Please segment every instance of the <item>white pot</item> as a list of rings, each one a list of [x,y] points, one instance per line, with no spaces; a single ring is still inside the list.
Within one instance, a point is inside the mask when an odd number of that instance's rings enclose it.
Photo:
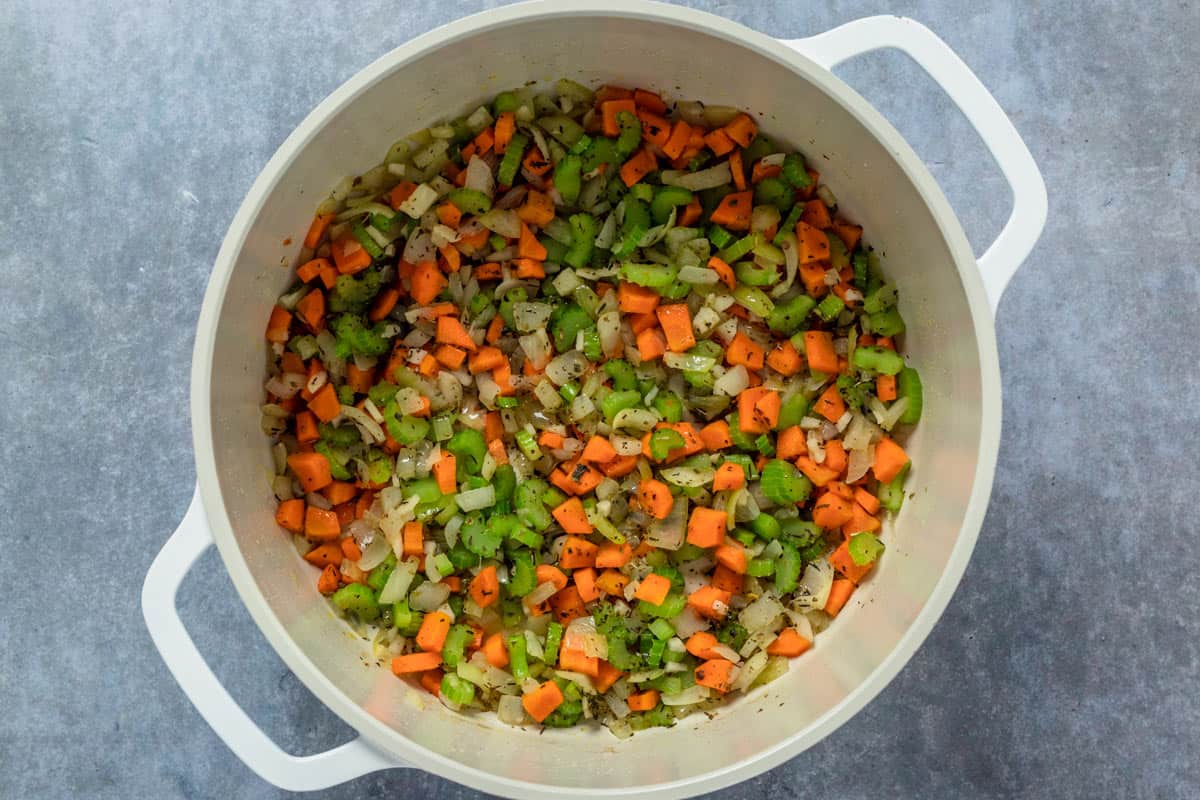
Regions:
[[[200,315],[192,372],[192,416],[199,488],[188,514],[152,566],[143,589],[143,610],[155,643],[189,698],[236,754],[261,776],[280,787],[301,790],[333,785],[369,771],[413,765],[485,791],[523,798],[683,796],[724,787],[773,767],[811,746],[861,709],[905,664],[945,608],[973,549],[990,493],[1000,433],[1000,383],[991,307],[1038,237],[1045,219],[1047,197],[1035,163],[1006,116],[968,68],[935,35],[911,20],[888,16],[860,20],[811,39],[783,43],[720,18],[684,8],[626,0],[580,3],[534,2],[492,10],[427,33],[377,60],[328,97],[278,149],[244,200],[219,253]],[[702,715],[619,742],[604,730],[521,730],[502,725],[492,716],[460,716],[381,667],[363,667],[364,649],[315,590],[314,574],[273,522],[271,453],[258,425],[266,347],[261,333],[272,304],[288,282],[291,259],[314,207],[338,179],[373,166],[394,140],[507,88],[565,76],[589,83],[608,81],[759,111],[762,129],[797,145],[811,157],[849,217],[864,225],[868,241],[885,253],[885,268],[900,286],[908,352],[925,381],[925,413],[908,446],[915,464],[908,485],[912,498],[884,536],[890,547],[876,574],[787,676],[731,704],[710,721]],[[234,703],[195,650],[175,611],[174,592],[196,558],[214,541],[246,606],[278,654],[316,696],[362,736],[328,753],[296,759],[277,748]],[[977,262],[955,216],[927,170],[891,124],[828,70],[846,57],[884,47],[901,48],[925,68],[973,122],[1014,189],[1014,213],[995,244]]]

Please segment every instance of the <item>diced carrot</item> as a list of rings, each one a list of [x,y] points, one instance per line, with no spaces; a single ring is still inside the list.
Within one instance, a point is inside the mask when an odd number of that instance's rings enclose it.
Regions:
[[[629,188],[638,182],[644,177],[658,168],[657,160],[651,151],[646,147],[640,147],[634,155],[622,164],[620,171],[620,176],[624,184]]]
[[[743,159],[740,150],[736,150],[730,153],[728,160],[732,178],[736,190],[740,192],[747,190],[747,184]]]
[[[517,278],[526,279],[540,279],[546,276],[544,265],[542,261],[529,258],[519,258],[513,260],[512,264],[515,268],[515,273]]]
[[[358,493],[358,489],[355,484],[348,481],[338,481],[334,480],[320,492],[327,499],[332,506],[338,506],[349,502],[355,498]]]
[[[304,521],[305,503],[303,499],[290,499],[281,501],[276,511],[275,518],[277,524],[294,533],[299,533],[303,531]]]
[[[767,648],[768,655],[781,656],[791,658],[797,657],[811,648],[813,642],[801,636],[795,628],[789,627],[782,630]]]
[[[311,505],[306,507],[305,513],[304,532],[306,537],[315,541],[326,541],[338,538],[341,532],[341,527],[336,513],[332,511],[321,509]]]
[[[846,247],[847,251],[853,251],[857,246],[861,238],[862,228],[861,226],[849,223],[843,220],[835,220],[831,225],[832,231],[841,238]]]
[[[660,698],[659,690],[649,689],[645,691],[631,694],[627,697],[626,701],[631,711],[638,712],[650,711],[658,705]]]
[[[522,221],[528,224],[543,227],[549,223],[555,216],[554,204],[548,195],[531,189],[527,194],[524,202],[518,209],[518,215]]]
[[[706,449],[712,451],[721,450],[732,446],[729,424],[724,420],[717,420],[701,429],[699,435]]]
[[[725,125],[723,129],[729,137],[741,147],[748,147],[755,137],[758,129],[757,124],[746,113],[739,113],[734,119]]]
[[[730,540],[718,546],[714,554],[715,559],[720,564],[740,575],[746,572],[749,560],[745,549],[741,545]]]
[[[398,676],[437,669],[442,664],[440,646],[436,651],[416,653],[394,657],[392,661],[392,672]]]
[[[598,666],[597,675],[592,677],[592,683],[597,692],[603,694],[625,674],[613,666],[607,661],[603,659],[598,659]]]
[[[651,289],[632,283],[623,281],[619,283],[617,293],[619,310],[626,313],[639,314],[644,314],[652,312],[658,307],[661,297],[658,293]]]
[[[831,220],[828,209],[824,202],[819,197],[805,202],[801,220],[814,227],[823,230],[831,226]]]
[[[440,259],[438,263],[442,272],[449,274],[457,273],[461,267],[461,254],[459,250],[452,245],[448,244],[438,248]]]
[[[484,654],[489,664],[495,668],[502,669],[509,664],[509,658],[503,632],[496,632],[491,635],[484,641],[483,648]]]
[[[694,347],[696,343],[694,336],[690,311],[686,303],[678,303],[665,306],[661,305],[654,309],[666,338],[668,348],[673,352],[680,353]]]
[[[340,549],[345,559],[354,562],[361,560],[362,556],[362,551],[355,539],[351,536],[340,539]]]
[[[319,244],[330,224],[336,216],[334,213],[317,214],[310,224],[303,243],[306,248],[315,250]]]
[[[824,283],[826,271],[830,266],[823,262],[812,262],[799,264],[799,275],[807,293],[813,297],[819,299],[829,292],[829,287]]]
[[[712,256],[707,264],[708,268],[714,270],[723,284],[727,286],[731,291],[737,289],[737,280],[735,272],[731,266],[717,256]]]
[[[628,314],[626,318],[635,337],[648,330],[656,329],[658,325],[657,317],[653,311],[645,313],[636,313]],[[665,349],[665,339],[663,345]]]
[[[402,553],[405,557],[414,555],[419,556],[424,553],[424,545],[423,524],[418,521],[413,521],[405,524],[402,530]]]
[[[487,444],[488,451],[496,461],[498,465],[509,464],[508,454],[501,439],[494,439]]]
[[[805,476],[809,478],[817,487],[823,487],[838,477],[835,472],[815,462],[811,457],[805,455],[795,459],[795,464]]]
[[[880,508],[880,502],[877,497],[861,487],[854,488],[854,500],[869,514],[877,514]]]
[[[315,442],[319,437],[319,432],[315,415],[309,411],[300,411],[295,418],[295,425],[297,440],[301,443],[308,443]]]
[[[764,348],[749,338],[743,331],[739,330],[732,341],[728,345],[725,352],[725,361],[732,366],[741,365],[748,369],[757,371],[763,368],[765,356]]]
[[[640,583],[634,595],[635,598],[657,606],[662,604],[669,593],[671,586],[671,582],[668,578],[652,573],[645,576]]]
[[[461,221],[462,215],[462,211],[451,202],[445,202],[437,206],[436,213],[440,222],[445,225],[451,228],[457,228]]]
[[[681,119],[674,121],[668,140],[659,147],[668,158],[673,159],[679,158],[691,138],[691,128],[688,123]]]
[[[633,93],[633,98],[638,108],[647,110],[656,114],[661,114],[665,112],[667,108],[665,103],[659,95],[644,89],[636,88]]]
[[[724,462],[715,472],[713,483],[713,491],[715,492],[733,489],[734,490],[744,487],[746,482],[744,470],[741,465],[730,462]]]
[[[442,612],[430,612],[425,615],[416,637],[416,643],[424,652],[441,652],[452,621],[448,615]]]
[[[841,440],[837,439],[827,441],[824,445],[825,451],[825,457],[824,466],[829,469],[835,472],[839,477],[844,474],[848,464],[848,456]]]
[[[443,344],[434,351],[433,356],[441,366],[451,370],[455,370],[462,366],[468,354],[463,350],[455,346]]]
[[[910,460],[903,448],[892,439],[888,437],[884,437],[876,444],[874,457],[873,470],[876,478],[883,483],[891,482]]]
[[[732,662],[722,658],[708,660],[695,668],[694,673],[696,684],[708,687],[722,694],[729,691],[731,684],[731,677],[734,666]]]
[[[660,115],[649,110],[638,108],[637,116],[642,125],[643,139],[661,149],[667,142],[670,136],[671,128],[671,123]]]
[[[588,616],[582,600],[576,586],[569,585],[549,598],[548,603],[553,613],[554,619],[565,626],[575,619]]]
[[[511,141],[516,129],[514,112],[508,111],[497,115],[496,121],[494,127],[494,143],[493,147],[494,151],[497,155],[502,155],[506,151],[508,143]]]
[[[285,309],[279,306],[274,306],[270,315],[266,331],[266,339],[271,342],[286,343],[289,337],[288,332],[292,318],[292,314]]]
[[[741,593],[744,587],[744,579],[743,575],[735,572],[723,564],[718,564],[714,569],[710,581],[710,583],[714,588],[732,593]]]
[[[824,610],[828,615],[836,617],[854,591],[855,585],[852,581],[842,578],[835,578],[826,604]]]
[[[796,425],[787,428],[779,433],[776,443],[776,458],[791,461],[807,453],[806,433],[800,426]]]
[[[596,584],[597,576],[596,568],[591,567],[586,567],[573,571],[572,578],[584,603],[589,603],[599,599],[602,593]]]
[[[789,377],[799,372],[802,366],[802,360],[799,353],[791,341],[785,339],[775,345],[766,357],[766,365],[778,372],[785,377]]]
[[[620,132],[618,113],[624,111],[636,116],[636,105],[634,99],[616,99],[600,103],[600,108],[602,119],[602,129],[605,136],[614,137],[618,136]]]
[[[456,316],[444,315],[437,318],[436,341],[472,352],[476,350],[477,346],[465,327]]]
[[[750,227],[751,215],[753,203],[753,191],[741,191],[726,195],[710,215],[709,221],[735,231],[748,231]]]
[[[563,545],[559,561],[560,566],[565,569],[576,569],[594,566],[598,547],[591,542],[576,535],[572,535],[567,537]],[[583,511],[582,503],[576,498],[571,498],[561,505],[576,504],[581,515]],[[587,524],[586,516],[582,515],[583,522]],[[557,513],[560,506],[555,509],[557,519]],[[588,524],[589,530],[592,525]],[[589,531],[579,533],[590,533]]]
[[[590,534],[594,529],[587,517],[581,501],[578,497],[571,497],[553,509],[552,513],[555,520],[559,522],[565,532],[572,534]],[[574,561],[567,563],[567,554],[564,547],[562,563],[564,567],[573,568]],[[573,538],[568,537],[568,545]]]
[[[876,377],[876,392],[879,399],[884,402],[891,402],[897,399],[898,395],[896,377],[892,375],[880,375]]]
[[[756,184],[767,178],[776,177],[780,175],[782,171],[782,167],[777,164],[765,164],[761,158],[753,164],[751,182]]]
[[[836,529],[852,519],[854,503],[845,499],[832,491],[827,490],[816,498],[812,514],[813,522],[823,528],[830,529]]]
[[[486,346],[479,349],[469,356],[468,364],[470,373],[474,375],[493,370],[508,362],[503,352],[494,346]]]
[[[547,157],[543,156],[538,147],[531,147],[522,161],[522,168],[535,176],[540,177],[546,175],[554,165]]]
[[[522,696],[522,703],[526,713],[538,723],[542,722],[564,702],[564,696],[554,680],[547,680],[536,689]]]
[[[850,554],[849,549],[849,540],[847,539],[840,544],[829,557],[829,564],[837,572],[857,585],[873,568],[874,562],[863,565],[856,564]]]
[[[688,638],[685,644],[685,647],[688,653],[698,658],[707,660],[721,657],[711,649],[718,645],[719,641],[716,636],[707,631],[698,631]]]
[[[335,541],[327,541],[314,547],[304,555],[304,560],[322,569],[329,565],[340,566],[346,557],[339,543]]]
[[[611,596],[623,598],[625,587],[629,584],[630,577],[614,569],[607,569],[598,576],[596,580],[596,585],[598,589]]]
[[[718,128],[711,131],[704,137],[705,143],[714,154],[718,157],[723,156],[735,149],[736,145],[724,130]]]
[[[693,197],[692,201],[685,206],[677,221],[678,226],[683,227],[690,227],[699,222],[703,209],[698,197]]]
[[[835,374],[838,370],[838,358],[833,345],[832,334],[826,331],[806,331],[804,337],[806,356],[811,369],[826,374]]]
[[[556,590],[560,591],[566,587],[568,583],[568,578],[561,570],[553,565],[547,564],[541,564],[536,567],[535,576],[537,584],[550,583],[554,585]]]
[[[312,281],[320,276],[322,268],[330,263],[326,258],[315,258],[300,266],[297,270],[297,276],[302,281],[307,283]]]
[[[440,367],[436,359],[430,354],[426,353],[418,364],[417,370],[420,375],[424,377],[435,377],[440,370]]]
[[[433,302],[446,286],[448,281],[433,261],[425,261],[415,266],[411,281],[411,294],[413,301],[419,305],[427,305]]]
[[[457,464],[456,456],[447,451],[443,451],[439,460],[433,464],[432,472],[440,490],[444,494],[455,494],[457,490],[456,472]]]
[[[378,294],[372,303],[368,315],[369,320],[373,322],[378,322],[385,318],[394,309],[400,298],[400,291],[395,287],[386,287]]]
[[[715,547],[723,543],[727,528],[727,515],[725,511],[697,506],[693,511],[689,520],[686,539],[688,543],[701,547]]]
[[[524,259],[532,259],[538,261],[544,261],[547,257],[547,250],[539,241],[527,225],[522,222],[521,230],[518,242],[518,257]]]
[[[552,450],[561,448],[565,441],[565,437],[558,432],[547,429],[540,432],[537,442],[541,446]]]
[[[638,457],[633,455],[627,456],[619,456],[598,466],[605,476],[615,479],[622,477],[631,473],[637,468]]]
[[[295,453],[287,457],[287,465],[296,475],[305,492],[315,492],[327,486],[332,480],[330,465],[325,456],[314,452],[307,453]]]
[[[636,338],[637,348],[642,361],[652,361],[661,358],[666,351],[666,341],[661,331],[656,328],[649,328],[637,334]]]
[[[317,586],[318,591],[324,595],[329,595],[335,592],[340,586],[340,578],[341,574],[338,567],[331,564],[324,567],[318,579]]]
[[[389,203],[393,209],[398,209],[417,188],[417,184],[411,181],[406,180],[396,185],[389,193]]]
[[[625,565],[632,558],[632,547],[626,543],[620,544],[608,543],[600,546],[596,553],[595,564],[596,568],[619,568]]]
[[[603,479],[603,475],[589,465],[576,462],[569,462],[558,465],[550,474],[550,480],[556,487],[569,494],[580,496],[587,494],[596,488]]]
[[[604,464],[617,457],[616,451],[607,438],[597,435],[592,435],[580,456],[582,461],[600,464]]]
[[[331,243],[330,248],[333,259],[339,272],[343,274],[352,274],[362,271],[371,265],[372,261],[371,255],[353,235],[347,234]]]
[[[767,433],[777,425],[782,403],[780,393],[760,386],[744,389],[738,396],[739,429],[745,433],[760,434]]]
[[[816,261],[827,261],[830,256],[830,247],[827,236],[824,231],[803,221],[798,221],[796,225],[796,234],[798,238],[798,254],[800,263],[807,264]]]
[[[468,588],[468,594],[475,603],[484,609],[499,599],[499,585],[497,569],[494,565],[488,565],[481,570],[471,581]]]

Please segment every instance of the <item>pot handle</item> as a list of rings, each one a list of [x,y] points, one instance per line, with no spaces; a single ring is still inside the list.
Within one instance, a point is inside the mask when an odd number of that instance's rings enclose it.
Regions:
[[[380,753],[360,737],[323,753],[299,757],[286,753],[257,726],[229,694],[199,653],[177,612],[176,595],[181,582],[197,560],[214,542],[199,492],[198,486],[184,518],[151,564],[142,588],[142,608],[145,621],[155,645],[173,676],[202,717],[242,762],[262,778],[283,790],[308,791],[330,787],[381,769],[409,766]]]
[[[986,87],[953,50],[937,35],[915,20],[896,16],[874,16],[854,21],[806,39],[782,41],[788,46],[830,70],[852,57],[882,48],[894,48],[906,53],[936,82],[968,119],[991,152],[1013,191],[1013,211],[999,235],[978,260],[986,292],[994,314],[1005,288],[1040,236],[1047,218],[1048,203],[1044,180],[1028,148],[1009,118]]]

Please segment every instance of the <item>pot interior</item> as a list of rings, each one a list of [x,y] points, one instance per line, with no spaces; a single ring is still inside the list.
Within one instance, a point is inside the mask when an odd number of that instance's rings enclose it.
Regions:
[[[211,407],[211,441],[198,439],[197,448],[210,448],[229,525],[210,507],[220,548],[235,579],[246,569],[252,580],[239,588],[262,625],[289,639],[280,654],[324,701],[386,748],[412,755],[404,740],[430,751],[415,763],[447,775],[455,763],[505,780],[598,790],[658,785],[723,771],[801,737],[809,745],[841,721],[830,717],[898,647],[934,591],[961,536],[972,539],[976,530],[963,524],[980,461],[984,414],[980,345],[955,255],[966,243],[952,218],[947,233],[893,153],[852,113],[817,84],[836,83],[816,66],[788,67],[782,58],[733,41],[745,30],[722,20],[719,27],[672,10],[625,17],[583,12],[536,15],[517,20],[514,12],[482,31],[457,25],[454,39],[403,57],[314,129],[262,195],[228,279],[213,336],[210,391],[197,402],[198,416]],[[730,705],[710,719],[697,713],[672,729],[651,730],[621,742],[603,730],[510,729],[489,716],[456,715],[370,659],[369,649],[337,618],[315,588],[316,576],[273,522],[272,461],[258,422],[267,353],[262,333],[270,308],[290,280],[288,268],[314,208],[338,179],[378,164],[394,139],[473,108],[498,91],[532,82],[550,84],[559,77],[646,87],[672,98],[735,105],[755,113],[764,132],[800,147],[837,197],[845,215],[865,226],[865,240],[880,250],[887,273],[901,288],[900,306],[909,327],[903,346],[925,380],[925,418],[907,442],[915,463],[909,483],[911,497],[896,521],[885,526],[886,557],[832,626],[785,677]]]

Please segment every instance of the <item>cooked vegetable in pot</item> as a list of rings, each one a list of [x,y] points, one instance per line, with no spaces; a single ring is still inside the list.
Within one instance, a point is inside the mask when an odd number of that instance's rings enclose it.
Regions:
[[[454,709],[495,710],[506,723],[567,727],[594,719],[621,737],[710,707],[779,677],[838,613],[884,553],[881,517],[900,510],[910,460],[896,434],[921,418],[922,382],[897,349],[904,327],[893,285],[804,156],[761,134],[751,115],[722,107],[668,103],[652,92],[605,86],[594,91],[564,79],[550,93],[502,92],[489,105],[394,144],[381,165],[337,188],[318,210],[305,238],[294,287],[279,299],[266,327],[273,354],[262,426],[275,439],[277,522],[294,534],[332,606],[366,633],[397,676],[413,679]]]

